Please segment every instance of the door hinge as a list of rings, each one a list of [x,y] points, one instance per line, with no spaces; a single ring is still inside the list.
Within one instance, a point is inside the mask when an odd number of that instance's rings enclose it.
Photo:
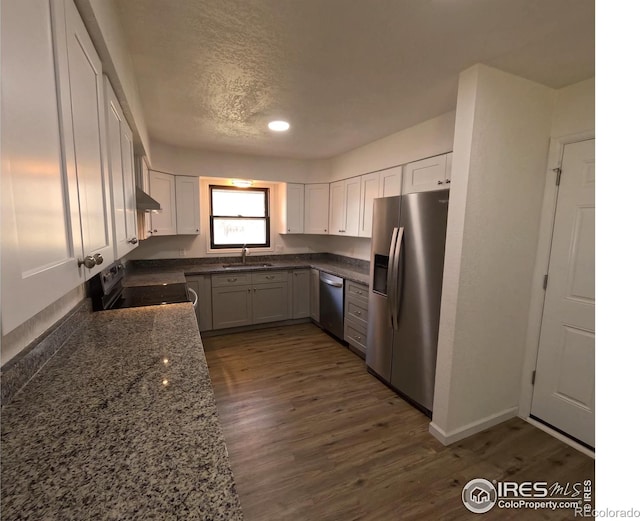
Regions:
[[[543,289],[545,290],[547,289],[548,281],[548,274],[545,274],[543,280]]]
[[[560,167],[552,169],[556,172],[556,186],[559,186],[562,172],[562,170]]]
[[[535,383],[536,375],[536,371],[535,369],[532,373],[531,385],[534,385]]]

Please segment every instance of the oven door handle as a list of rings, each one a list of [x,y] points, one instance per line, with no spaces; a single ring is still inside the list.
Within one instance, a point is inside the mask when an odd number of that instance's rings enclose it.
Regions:
[[[189,287],[188,290],[193,307],[195,309],[197,308],[198,300],[198,296],[196,292],[196,291]]]

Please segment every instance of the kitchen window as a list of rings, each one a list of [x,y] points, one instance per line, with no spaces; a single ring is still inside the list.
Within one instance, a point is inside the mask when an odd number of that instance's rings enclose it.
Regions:
[[[241,248],[245,245],[249,247],[270,247],[269,188],[242,188],[210,185],[210,227],[211,249]]]

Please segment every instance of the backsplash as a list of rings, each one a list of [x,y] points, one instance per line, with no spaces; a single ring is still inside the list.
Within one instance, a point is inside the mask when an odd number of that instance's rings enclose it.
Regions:
[[[302,253],[300,254],[266,255],[250,255],[250,262],[304,261],[333,262],[347,265],[359,271],[369,272],[369,261],[330,253]],[[226,263],[226,264],[241,263],[241,257],[220,256],[218,257],[190,258],[156,259],[141,259],[129,261],[132,266],[139,268],[166,268],[190,265],[217,264]]]

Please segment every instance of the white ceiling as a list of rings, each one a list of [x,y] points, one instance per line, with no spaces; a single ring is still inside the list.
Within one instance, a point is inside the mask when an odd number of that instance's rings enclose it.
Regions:
[[[458,73],[478,61],[556,88],[595,76],[594,0],[116,0],[132,56],[149,133],[153,139],[178,146],[297,158],[326,158],[342,153],[455,108]],[[267,130],[267,122],[278,117],[292,123],[289,133],[275,134]]]

